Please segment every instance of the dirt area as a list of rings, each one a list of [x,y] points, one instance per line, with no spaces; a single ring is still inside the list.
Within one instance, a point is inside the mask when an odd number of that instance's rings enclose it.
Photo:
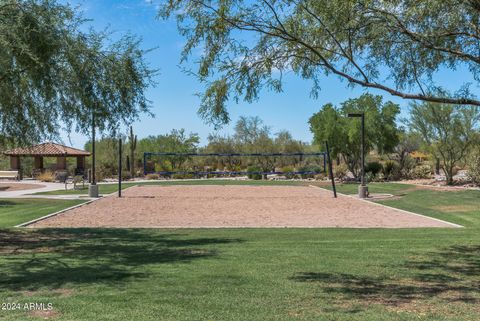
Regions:
[[[37,189],[45,187],[45,185],[37,184],[32,184],[14,183],[4,182],[0,182],[0,192],[6,192],[22,190]]]
[[[124,190],[122,199],[115,196],[107,197],[36,223],[29,227],[176,227],[188,228],[209,227],[343,227],[354,228],[387,227],[391,228],[406,227],[452,227],[453,225],[444,222],[413,214],[343,195],[334,200],[331,192],[317,187],[297,186],[138,186]]]

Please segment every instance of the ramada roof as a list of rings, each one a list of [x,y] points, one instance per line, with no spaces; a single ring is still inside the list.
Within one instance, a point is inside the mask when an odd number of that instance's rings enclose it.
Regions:
[[[88,156],[92,155],[89,152],[71,147],[56,143],[50,142],[40,144],[36,145],[22,148],[17,148],[4,152],[5,155],[12,156],[43,156],[47,157],[52,156],[52,157],[59,156]]]

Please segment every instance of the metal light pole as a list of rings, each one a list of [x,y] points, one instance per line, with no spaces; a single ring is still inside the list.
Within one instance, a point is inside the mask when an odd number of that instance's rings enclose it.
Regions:
[[[92,112],[92,160],[91,179],[91,183],[89,186],[89,197],[95,197],[95,198],[99,196],[98,187],[96,183],[95,162],[95,132],[95,113],[93,109]]]
[[[349,113],[348,116],[350,118],[361,118],[361,185],[359,186],[358,193],[359,198],[366,198],[368,194],[368,188],[365,181],[365,117],[364,113]]]
[[[119,152],[118,167],[118,196],[119,198],[122,197],[122,139],[120,138],[118,142],[119,143],[118,154]]]

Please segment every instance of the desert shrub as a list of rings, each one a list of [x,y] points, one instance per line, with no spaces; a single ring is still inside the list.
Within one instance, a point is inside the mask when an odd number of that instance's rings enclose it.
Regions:
[[[385,180],[394,180],[399,179],[400,175],[400,169],[399,164],[395,161],[391,160],[387,160],[383,166],[383,168],[382,172]]]
[[[118,177],[117,170],[117,168],[112,166],[109,164],[104,163],[97,166],[96,167],[96,177],[98,181],[102,180],[106,178],[109,178]]]
[[[429,165],[425,165],[427,164],[423,165],[416,166],[413,172],[413,178],[418,179],[424,179],[431,178],[432,176],[432,167]]]
[[[345,164],[341,164],[334,167],[334,177],[338,179],[343,180],[347,178],[348,171],[348,167]]]
[[[55,177],[54,180],[57,181],[64,183],[66,180],[68,176],[68,171],[64,170],[59,170],[55,172],[54,177]]]
[[[195,175],[190,173],[175,173],[177,174],[173,174],[172,177],[174,179],[190,179],[195,178]]]
[[[328,177],[326,175],[323,171],[322,173],[315,174],[314,177],[315,180],[323,180]]]
[[[257,180],[261,180],[262,179],[262,175],[254,172],[262,172],[262,170],[260,167],[256,166],[249,166],[247,169],[248,175],[247,175],[249,179]]]
[[[414,158],[410,156],[407,155],[403,161],[403,166],[401,166],[400,173],[401,178],[408,179],[413,178],[414,174],[414,170],[416,166],[416,162]]]
[[[152,174],[148,174],[144,177],[148,180],[157,180],[161,177],[157,174],[153,173]]]
[[[311,172],[307,174],[301,174],[302,179],[313,178],[315,177],[315,175],[323,172],[323,170],[320,166],[316,165],[305,165],[307,166],[303,166],[298,169],[301,172]]]
[[[375,175],[374,175],[370,172],[366,172],[365,175],[365,179],[367,183],[372,182],[374,182],[376,177]]]
[[[170,161],[166,160],[162,160],[164,161],[161,161],[154,163],[153,167],[155,172],[169,172],[174,170],[172,166]]]
[[[454,167],[453,167],[452,171],[452,175],[457,175],[459,171],[461,168],[460,168],[456,166]]]
[[[122,173],[122,180],[130,180],[132,178],[129,172],[125,170],[123,170]]]
[[[374,162],[368,162],[365,167],[365,172],[371,176],[371,180],[376,178],[378,174],[382,172],[383,168],[382,164],[376,161],[372,161]]]
[[[480,152],[478,152],[471,156],[470,164],[469,168],[467,172],[467,176],[470,181],[476,185],[480,186]]]
[[[44,172],[38,175],[37,179],[41,181],[42,182],[54,182],[55,180],[55,176],[53,172],[51,171],[44,171]]]
[[[290,166],[286,166],[281,169],[281,172],[283,172],[285,177],[288,179],[292,179],[295,178],[295,174],[290,173],[295,171],[295,169],[294,168]]]

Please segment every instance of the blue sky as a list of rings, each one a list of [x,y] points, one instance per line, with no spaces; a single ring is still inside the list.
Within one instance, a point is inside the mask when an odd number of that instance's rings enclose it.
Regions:
[[[184,39],[178,34],[175,21],[164,21],[156,19],[157,10],[155,1],[141,0],[70,0],[69,3],[78,7],[86,18],[93,19],[88,24],[99,30],[107,27],[118,36],[129,32],[143,38],[142,47],[146,49],[157,48],[148,54],[147,60],[152,68],[159,69],[160,73],[156,79],[158,85],[148,90],[147,97],[152,101],[154,118],[143,115],[138,123],[133,124],[135,132],[141,137],[166,133],[175,128],[182,128],[200,135],[202,144],[206,142],[206,136],[214,130],[212,126],[205,124],[197,114],[199,99],[194,95],[204,88],[192,77],[182,72],[179,66],[180,54]],[[345,82],[331,76],[322,80],[321,84],[322,90],[318,99],[314,100],[309,95],[311,84],[292,75],[285,77],[284,93],[263,92],[258,102],[250,104],[241,102],[237,105],[233,102],[229,103],[229,109],[232,121],[230,125],[225,126],[220,132],[224,134],[231,133],[235,122],[241,115],[258,116],[275,132],[285,129],[289,130],[295,138],[309,142],[312,138],[307,122],[310,116],[319,110],[322,105],[330,102],[336,104],[350,98],[357,97],[367,91],[361,87],[349,88]],[[468,72],[460,77],[462,73],[457,71],[454,76],[450,71],[441,71],[437,78],[441,84],[452,90],[457,90],[466,79],[471,77]],[[88,137],[73,133],[69,137],[63,135],[66,143],[82,148]],[[403,116],[408,116],[408,101],[385,94],[385,100],[391,100],[401,105]],[[378,91],[369,91],[376,94],[383,94]],[[472,91],[478,92],[478,85]]]

